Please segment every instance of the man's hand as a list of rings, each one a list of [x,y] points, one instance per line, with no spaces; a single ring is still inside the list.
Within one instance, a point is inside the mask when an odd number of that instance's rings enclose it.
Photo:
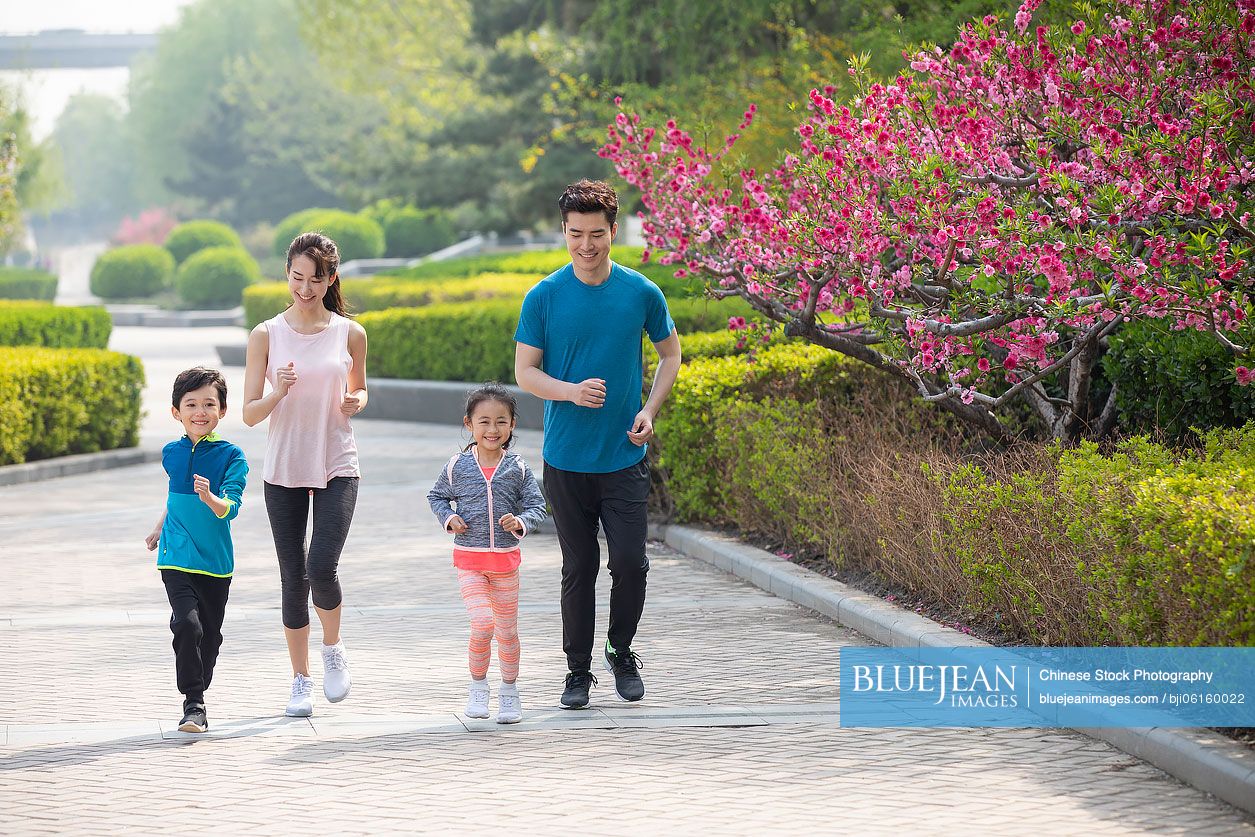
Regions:
[[[446,522],[446,530],[455,534],[460,534],[468,531],[469,527],[461,517],[455,514]]]
[[[591,378],[574,385],[574,390],[570,399],[574,403],[579,406],[596,409],[604,405],[606,398],[606,388],[604,379]]]
[[[297,382],[297,374],[294,368],[294,363],[290,361],[287,365],[277,368],[275,390],[280,393],[281,397],[286,395],[290,389]]]
[[[642,410],[637,415],[634,420],[632,428],[627,433],[630,441],[634,444],[640,446],[644,445],[653,437],[654,433],[652,422],[653,418],[648,411]]]
[[[518,537],[522,537],[525,531],[525,527],[522,521],[513,514],[507,513],[500,518],[499,523],[504,530],[513,534]]]

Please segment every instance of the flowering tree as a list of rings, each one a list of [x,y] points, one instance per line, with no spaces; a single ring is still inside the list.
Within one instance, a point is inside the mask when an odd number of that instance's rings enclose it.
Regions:
[[[1255,181],[1255,0],[1108,0],[1104,9],[1057,31],[1029,25],[1040,0],[1026,0],[1010,28],[992,16],[965,26],[948,52],[935,47],[911,56],[910,71],[881,84],[853,65],[859,94],[845,107],[831,100],[832,89],[810,91],[808,118],[797,128],[798,146],[771,172],[744,171],[728,179],[719,174],[739,135],[706,149],[671,121],[658,130],[620,112],[600,153],[644,196],[646,240],[663,258],[705,276],[714,296],[739,295],[784,330],[909,380],[922,396],[999,439],[1007,433],[996,412],[1013,399],[1026,398],[1057,439],[1102,434],[1114,423],[1114,392],[1100,405],[1090,396],[1094,368],[1105,338],[1134,317],[1164,318],[1173,328],[1210,331],[1240,360],[1251,351]],[[1242,384],[1255,376],[1246,366],[1234,366]],[[757,110],[751,104],[741,127],[748,128]]]

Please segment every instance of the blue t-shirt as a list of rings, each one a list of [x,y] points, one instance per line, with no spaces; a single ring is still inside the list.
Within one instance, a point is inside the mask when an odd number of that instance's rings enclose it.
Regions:
[[[562,382],[577,383],[593,377],[606,380],[606,400],[602,408],[585,408],[568,401],[545,401],[543,461],[557,469],[587,473],[608,473],[632,466],[643,459],[646,447],[633,444],[626,435],[642,406],[643,364],[641,335],[643,330],[655,344],[668,338],[675,328],[662,291],[641,273],[612,263],[608,280],[594,287],[579,281],[570,263],[534,286],[525,296],[514,340],[543,351],[541,370]]]

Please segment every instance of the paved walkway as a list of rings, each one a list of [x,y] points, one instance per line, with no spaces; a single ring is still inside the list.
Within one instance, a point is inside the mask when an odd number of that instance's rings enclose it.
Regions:
[[[179,718],[164,594],[142,541],[160,512],[165,491],[159,464],[0,489],[0,834],[211,831],[230,834],[440,832],[504,828],[601,834],[676,832],[702,833],[1015,834],[1255,834],[1255,827],[1235,810],[1100,742],[1062,730],[854,730],[836,726],[836,649],[870,641],[698,562],[651,546],[650,596],[637,644],[649,693],[641,705],[619,704],[603,678],[588,713],[555,710],[563,672],[557,599],[560,558],[555,538],[538,533],[526,543],[521,607],[523,724],[511,728],[463,719],[466,625],[446,540],[428,513],[423,495],[460,439],[455,427],[358,421],[364,477],[357,516],[341,568],[346,600],[344,634],[353,664],[354,692],[342,705],[317,704],[311,721],[282,719],[290,679],[278,616],[278,576],[259,489],[265,431],[244,428],[238,417],[241,373],[234,371],[225,433],[249,453],[255,472],[235,527],[238,560],[221,659],[208,701],[212,733],[197,737],[170,731]],[[179,430],[165,407],[172,374],[196,362],[214,362],[212,343],[239,340],[238,330],[118,329],[114,346],[146,356],[150,380],[144,443],[157,446]],[[522,451],[536,462],[539,436],[524,432]]]

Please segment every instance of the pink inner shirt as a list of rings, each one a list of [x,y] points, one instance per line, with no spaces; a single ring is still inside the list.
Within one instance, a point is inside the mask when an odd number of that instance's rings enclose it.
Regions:
[[[269,347],[266,376],[272,387],[276,384],[276,370],[292,361],[298,380],[269,415],[268,440],[263,476],[265,482],[286,487],[325,488],[331,479],[339,476],[360,477],[357,448],[350,420],[340,410],[353,362],[348,349],[349,320],[333,312],[329,324],[320,333],[307,335],[295,332],[282,313],[267,321]]]

